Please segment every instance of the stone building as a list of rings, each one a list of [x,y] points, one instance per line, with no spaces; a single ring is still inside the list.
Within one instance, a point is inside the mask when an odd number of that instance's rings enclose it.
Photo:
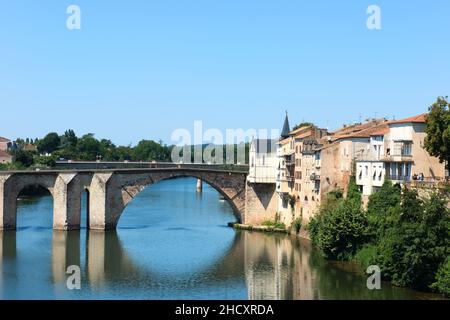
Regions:
[[[295,159],[295,140],[293,136],[291,136],[289,122],[287,112],[283,128],[277,150],[278,163],[278,167],[276,181],[276,191],[278,198],[278,205],[277,214],[280,221],[281,222],[288,226],[292,223],[294,216],[294,208],[290,203],[290,197],[293,197],[294,185]]]
[[[7,151],[13,144],[9,139],[2,137],[0,137],[0,150],[3,151]]]
[[[13,156],[12,156],[8,153],[4,151],[0,150],[0,164],[10,163],[13,162]]]
[[[318,128],[315,126],[306,126],[293,131],[291,134],[295,141],[295,171],[294,175],[295,181],[293,194],[296,198],[295,217],[301,217],[307,221],[316,210],[319,200],[319,193],[320,176],[317,172],[317,166],[319,158],[316,151],[320,146],[320,140],[327,135],[327,130]]]
[[[322,139],[323,146],[319,149],[320,165],[320,201],[324,198],[328,192],[339,189],[346,193],[350,178],[355,172],[355,162],[358,157],[367,153],[370,143],[370,138],[372,133],[380,128],[388,122],[384,119],[374,119],[363,123],[344,127],[335,131],[328,136]]]

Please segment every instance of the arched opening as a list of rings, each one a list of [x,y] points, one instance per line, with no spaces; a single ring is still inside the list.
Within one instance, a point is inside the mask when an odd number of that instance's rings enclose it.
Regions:
[[[149,185],[136,195],[123,211],[118,222],[118,232],[124,240],[124,246],[130,249],[129,253],[133,259],[134,254],[139,255],[136,259],[142,260],[146,265],[157,273],[165,274],[169,273],[183,278],[209,265],[214,266],[218,258],[228,251],[236,236],[235,231],[226,225],[235,219],[234,211],[228,201],[221,200],[221,195],[215,188],[204,182],[201,198],[198,195],[196,186],[197,182],[197,177],[174,177]],[[154,259],[155,256],[164,257],[161,259]]]
[[[83,228],[89,228],[89,217],[90,201],[91,201],[90,197],[90,193],[89,189],[85,187],[82,191],[81,195],[80,220],[80,227]]]
[[[27,185],[21,189],[16,198],[16,224],[18,228],[26,228],[32,226],[42,228],[52,228],[53,224],[53,197],[49,190],[44,186],[37,184]]]

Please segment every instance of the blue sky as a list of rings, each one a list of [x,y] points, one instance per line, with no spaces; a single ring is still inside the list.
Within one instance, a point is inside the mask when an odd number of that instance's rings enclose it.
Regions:
[[[180,0],[112,1],[92,0],[52,1],[19,0],[0,2],[0,104],[1,116],[0,137],[40,137],[50,131],[62,132],[71,127],[79,134],[93,132],[99,138],[108,137],[118,144],[135,143],[141,139],[161,139],[169,143],[171,132],[178,128],[192,129],[194,120],[202,120],[205,128],[277,128],[282,126],[284,110],[288,109],[291,122],[312,121],[323,127],[335,128],[347,123],[374,116],[403,117],[425,112],[438,95],[450,95],[450,0],[420,1],[384,1],[216,0]],[[378,31],[366,29],[367,7],[373,3],[381,7],[382,29]],[[67,30],[66,25],[66,9],[71,3],[81,7],[81,30]]]

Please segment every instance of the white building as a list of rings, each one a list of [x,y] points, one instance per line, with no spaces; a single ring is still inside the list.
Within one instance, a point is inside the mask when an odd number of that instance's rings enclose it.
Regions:
[[[406,184],[412,181],[434,183],[445,179],[445,164],[439,162],[438,158],[430,156],[424,147],[426,123],[426,114],[423,114],[400,120],[388,122],[388,129],[372,133],[370,147],[370,151],[357,159],[356,164],[357,169],[356,176],[357,184],[362,188],[363,194],[366,198],[381,187],[387,178],[395,183]]]
[[[378,190],[383,184],[385,180],[385,165],[384,161],[385,157],[385,135],[389,132],[389,128],[386,126],[376,129],[370,136],[370,141],[366,151],[364,154],[360,155],[356,158],[356,183],[360,186],[363,196],[367,197]]]
[[[251,143],[250,147],[249,162],[249,170],[248,181],[251,183],[276,183],[276,176],[278,163],[277,152],[277,141],[274,139],[254,139]]]

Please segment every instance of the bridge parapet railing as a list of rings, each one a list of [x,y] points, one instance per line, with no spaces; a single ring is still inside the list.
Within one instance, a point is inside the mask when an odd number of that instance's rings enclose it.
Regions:
[[[54,167],[44,168],[29,168],[18,170],[6,170],[9,171],[28,172],[45,171],[62,171],[69,170],[67,171],[99,170],[123,170],[130,169],[128,170],[141,169],[141,170],[148,169],[168,169],[173,168],[188,169],[211,170],[216,170],[236,172],[249,172],[249,165],[218,164],[192,163],[151,162],[130,162],[124,161],[120,162],[118,161],[114,162],[98,161],[57,161]]]

